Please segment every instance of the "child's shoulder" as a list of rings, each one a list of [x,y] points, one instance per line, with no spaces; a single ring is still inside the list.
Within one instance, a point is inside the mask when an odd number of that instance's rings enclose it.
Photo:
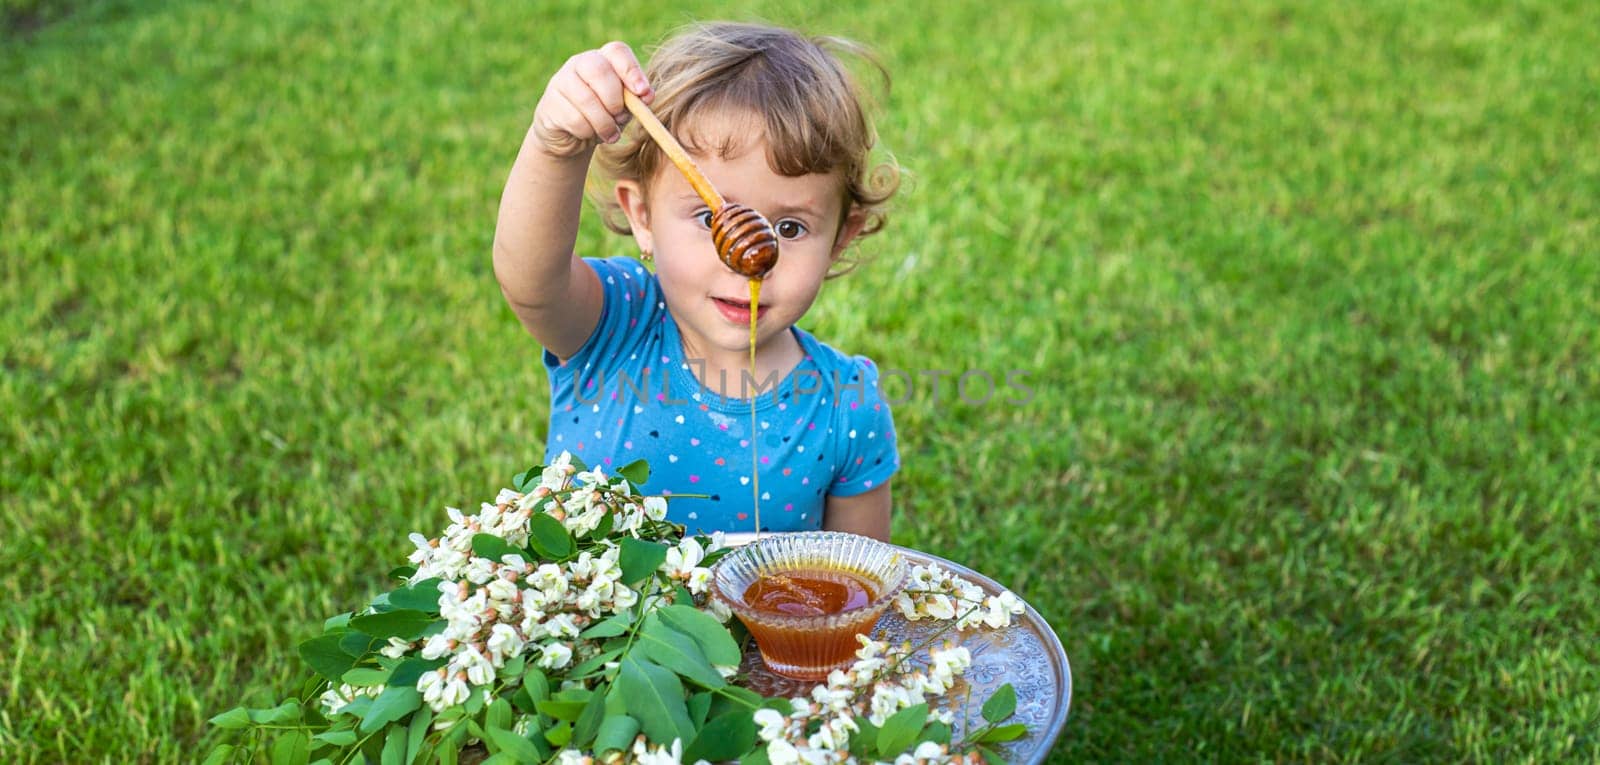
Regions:
[[[848,353],[822,341],[799,327],[795,327],[797,338],[811,363],[822,378],[823,387],[834,391],[843,405],[853,401],[869,401],[875,404],[882,402],[884,398],[878,388],[881,372],[876,362],[868,356]]]
[[[613,256],[611,257],[585,257],[581,259],[591,267],[604,283],[607,277],[614,279],[607,284],[617,284],[619,280],[625,281],[638,280],[642,283],[653,279],[653,275],[638,258],[627,256]]]

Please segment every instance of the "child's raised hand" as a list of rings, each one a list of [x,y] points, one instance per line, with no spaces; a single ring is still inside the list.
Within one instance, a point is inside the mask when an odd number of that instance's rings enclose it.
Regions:
[[[627,88],[647,103],[654,94],[630,46],[614,40],[596,50],[585,51],[570,57],[551,79],[536,108],[531,131],[545,152],[559,158],[575,157],[591,149],[599,142],[613,142],[621,136],[622,127],[630,118],[623,101],[623,89]]]

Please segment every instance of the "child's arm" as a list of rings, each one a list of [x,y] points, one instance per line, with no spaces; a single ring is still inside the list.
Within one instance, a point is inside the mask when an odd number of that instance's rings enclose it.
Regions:
[[[597,142],[617,140],[628,117],[623,101],[624,86],[648,102],[654,96],[635,57],[626,44],[612,41],[601,48],[572,56],[551,79],[539,103],[504,190],[499,211],[493,251],[494,270],[504,296],[526,329],[548,350],[564,360],[580,350],[599,321],[604,295],[594,271],[584,265],[574,250],[588,165]]]
[[[891,517],[891,494],[890,483],[886,481],[878,487],[859,495],[844,497],[829,495],[826,499],[823,528],[830,531],[843,531],[862,535],[888,542],[890,537]]]

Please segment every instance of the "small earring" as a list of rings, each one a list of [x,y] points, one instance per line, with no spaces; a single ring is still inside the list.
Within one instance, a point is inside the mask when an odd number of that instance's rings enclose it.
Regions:
[[[649,262],[653,261],[653,254],[651,250],[645,249],[641,249],[641,259],[646,262]]]

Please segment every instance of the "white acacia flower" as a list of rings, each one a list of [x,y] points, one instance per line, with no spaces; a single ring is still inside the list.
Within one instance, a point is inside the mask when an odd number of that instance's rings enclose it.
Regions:
[[[763,708],[756,711],[753,716],[754,721],[759,727],[758,735],[762,740],[770,742],[783,736],[787,725],[787,719],[777,711],[769,708]]]
[[[505,624],[497,624],[492,627],[486,646],[492,662],[498,667],[502,665],[505,660],[520,653],[525,646],[525,642],[513,627]]]
[[[731,609],[718,598],[709,598],[706,603],[705,610],[720,622],[727,623],[733,616]]]
[[[555,642],[541,646],[541,655],[537,663],[541,668],[550,669],[559,669],[568,665],[572,658],[572,649],[563,643]]]
[[[453,641],[449,638],[442,634],[435,634],[427,639],[420,653],[424,659],[433,660],[449,654],[453,651]]]
[[[936,742],[929,741],[925,741],[918,744],[914,751],[912,756],[919,760],[932,760],[942,758],[946,753],[945,748]]]
[[[850,690],[830,687],[826,685],[819,685],[812,690],[812,697],[817,703],[835,711],[841,712],[847,710],[855,694]]]
[[[411,648],[411,643],[402,639],[395,637],[390,637],[388,640],[388,645],[380,649],[380,653],[386,657],[398,659],[404,656]]]
[[[659,570],[675,579],[686,579],[692,570],[699,566],[705,555],[703,548],[695,537],[685,537],[678,545],[667,550],[666,557]]]
[[[682,740],[675,738],[670,746],[649,747],[644,738],[637,738],[632,749],[634,761],[638,765],[681,765],[682,747]]]
[[[901,710],[921,702],[921,698],[914,698],[911,690],[893,683],[882,682],[875,685],[870,704],[870,713],[868,718],[874,725],[882,726],[888,717]]]
[[[563,573],[560,567],[554,564],[541,564],[529,578],[528,583],[540,590],[547,596],[553,598],[558,598],[565,594],[569,587],[567,576]]]
[[[501,603],[513,602],[519,599],[520,592],[515,583],[496,576],[485,588],[489,599]]]
[[[939,619],[953,619],[956,615],[956,609],[950,597],[944,594],[937,594],[932,596],[925,601],[925,609],[928,614]]]
[[[453,674],[464,673],[468,682],[476,686],[484,686],[492,683],[496,675],[494,667],[487,658],[474,647],[470,645],[465,645],[454,655],[447,666]]]
[[[790,743],[782,739],[770,741],[766,749],[769,762],[773,765],[797,765],[800,761],[799,753]]]
[[[562,613],[551,617],[542,623],[541,627],[545,636],[556,638],[576,638],[580,631],[571,614]]]
[[[570,749],[564,749],[558,753],[556,761],[557,765],[592,765],[594,762],[593,758],[576,750]]]
[[[569,515],[563,522],[564,527],[576,538],[583,538],[599,527],[609,511],[605,505],[596,503],[587,507],[583,512]]]
[[[660,521],[666,518],[668,507],[668,501],[663,497],[656,496],[652,497],[645,497],[642,502],[642,511],[644,516],[650,520],[655,521]]]
[[[711,578],[711,573],[710,569],[703,567],[697,567],[690,571],[684,586],[693,594],[702,594],[708,591]]]
[[[816,749],[831,750],[842,750],[848,748],[850,733],[859,731],[859,727],[849,715],[839,715],[826,722],[813,734],[807,740],[809,746]]]
[[[636,591],[623,585],[618,584],[613,591],[611,606],[613,611],[620,611],[632,607],[638,600],[638,595]]]

